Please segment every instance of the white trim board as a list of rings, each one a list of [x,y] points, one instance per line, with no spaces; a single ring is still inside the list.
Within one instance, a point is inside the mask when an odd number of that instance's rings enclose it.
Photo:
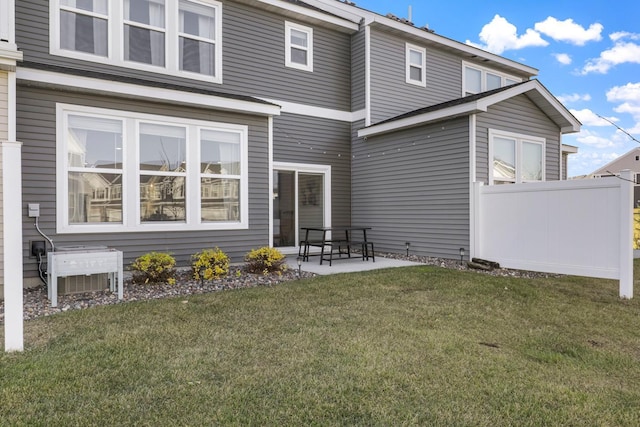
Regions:
[[[229,111],[262,115],[280,115],[280,107],[276,105],[266,105],[261,103],[171,89],[141,86],[135,84],[119,82],[41,70],[18,68],[17,73],[18,80],[27,81],[60,87],[67,87],[74,90],[82,89],[87,92],[115,95],[138,98],[161,102],[169,102],[177,104],[211,108]]]
[[[353,112],[313,106],[305,104],[279,100],[264,98],[257,98],[277,105],[281,107],[280,113],[294,114],[327,119],[352,123],[361,120],[365,119],[365,110],[361,110]]]

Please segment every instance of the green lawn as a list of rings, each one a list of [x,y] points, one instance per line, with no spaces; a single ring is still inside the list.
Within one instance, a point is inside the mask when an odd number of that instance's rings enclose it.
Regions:
[[[321,277],[275,286],[220,292],[206,295],[94,308],[29,321],[25,325],[26,352],[0,355],[0,425],[363,425],[421,425],[522,426],[559,425],[640,426],[640,299],[619,300],[617,282],[573,277],[542,279],[500,278],[427,266]]]

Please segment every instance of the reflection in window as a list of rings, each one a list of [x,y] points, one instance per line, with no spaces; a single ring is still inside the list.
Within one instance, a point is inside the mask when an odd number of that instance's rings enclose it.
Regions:
[[[146,123],[141,123],[139,139],[140,173],[140,221],[186,221],[185,187],[186,175],[186,128],[178,126],[171,126]]]
[[[59,226],[66,231],[81,232],[142,231],[152,229],[228,229],[248,227],[246,169],[248,127],[244,125],[208,122],[182,118],[144,115],[130,112],[58,104],[57,126],[62,137],[58,139],[57,172],[57,184],[63,196],[57,218]]]
[[[69,202],[68,209],[70,224],[122,222],[122,205],[121,201],[122,181],[122,153],[123,149],[122,140],[123,126],[121,120],[77,115],[69,115],[67,121],[68,198]]]
[[[240,217],[240,192],[239,187],[240,181],[235,179],[201,178],[201,220],[206,222],[217,221],[238,221]]]
[[[544,139],[540,139],[517,135],[506,132],[499,132],[490,131],[490,140],[492,156],[491,183],[496,184],[530,182],[544,180]]]
[[[530,142],[522,141],[522,162],[521,181],[538,181],[542,180],[543,170],[543,165],[542,144]]]
[[[217,130],[204,129],[201,131],[200,152],[201,191],[201,221],[238,221],[240,217],[240,176],[241,172],[240,157],[241,149],[240,145],[241,139],[241,133]]]
[[[516,163],[515,140],[511,139],[496,137],[493,141],[493,171],[494,181],[509,182],[515,182],[516,174]]]

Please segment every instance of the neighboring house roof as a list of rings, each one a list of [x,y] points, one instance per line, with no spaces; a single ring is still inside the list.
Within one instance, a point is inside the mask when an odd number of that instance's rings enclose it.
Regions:
[[[591,173],[590,175],[613,175],[617,174],[623,170],[630,170],[634,172],[640,172],[640,147],[636,147],[624,154],[613,160]]]
[[[265,115],[279,115],[281,107],[273,103],[249,96],[221,92],[186,86],[93,71],[37,63],[25,61],[21,63],[17,71],[17,78],[26,81],[30,81],[35,85],[58,87],[65,86],[77,90],[122,96],[160,100],[188,105],[208,106],[230,111],[235,111]],[[109,86],[109,82],[118,82],[117,88]]]
[[[524,82],[456,99],[409,112],[383,121],[359,130],[357,136],[362,137],[371,136],[424,125],[433,122],[476,113],[486,112],[489,107],[495,104],[519,95],[524,94],[561,128],[561,133],[579,132],[581,124],[538,80],[529,80]]]
[[[574,154],[578,152],[578,147],[572,145],[566,144],[562,144],[561,149],[562,149],[562,153],[570,154]]]

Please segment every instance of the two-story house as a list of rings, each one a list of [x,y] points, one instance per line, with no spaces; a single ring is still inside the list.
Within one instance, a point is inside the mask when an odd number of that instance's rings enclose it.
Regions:
[[[8,71],[14,74],[15,97],[7,106],[15,116],[15,140],[22,142],[22,255],[25,278],[37,281],[36,260],[30,254],[31,241],[42,239],[26,212],[26,203],[40,204],[39,229],[59,245],[103,244],[123,250],[126,262],[150,250],[169,251],[183,264],[196,251],[217,245],[237,261],[252,248],[271,245],[295,252],[301,226],[367,224],[378,251],[404,251],[406,241],[417,254],[458,258],[459,247],[469,248],[471,182],[480,181],[490,184],[561,179],[562,175],[562,134],[579,130],[580,123],[535,79],[536,69],[441,36],[393,17],[387,17],[335,0],[23,0],[15,3],[15,44],[23,58],[14,55]],[[0,0],[4,8],[14,7],[14,1]]]

